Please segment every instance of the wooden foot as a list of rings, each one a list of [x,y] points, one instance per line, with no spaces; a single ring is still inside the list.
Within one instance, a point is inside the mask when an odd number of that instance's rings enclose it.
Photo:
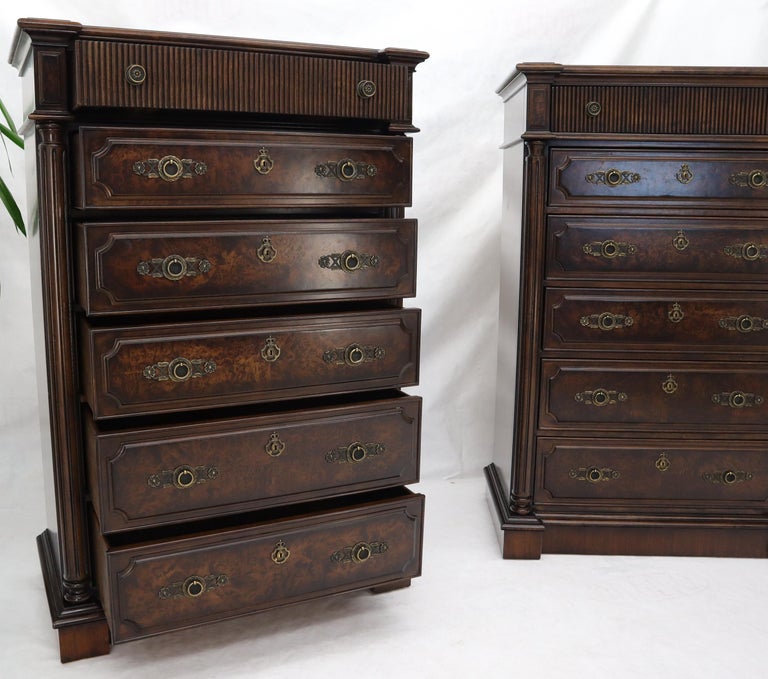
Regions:
[[[387,583],[370,588],[370,591],[375,594],[379,594],[409,587],[412,579],[408,578]]]
[[[58,628],[60,655],[61,662],[65,663],[86,658],[110,654],[110,639],[109,630],[105,620],[98,621]]]

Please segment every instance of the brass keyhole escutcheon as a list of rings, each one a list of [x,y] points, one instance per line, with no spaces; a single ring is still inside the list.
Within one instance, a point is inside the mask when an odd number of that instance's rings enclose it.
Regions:
[[[271,556],[272,561],[277,565],[281,565],[286,563],[290,557],[291,552],[290,551],[282,540],[279,540],[276,544]]]
[[[277,361],[281,354],[281,350],[274,338],[270,336],[266,339],[264,347],[261,350],[261,355],[264,360],[271,363]]]
[[[690,242],[683,230],[679,230],[677,234],[673,239],[673,247],[680,252],[684,251],[689,246]]]
[[[688,164],[684,163],[676,174],[676,178],[679,182],[683,184],[687,184],[691,182],[694,177],[694,175],[690,168]]]
[[[277,433],[273,431],[265,447],[266,453],[272,457],[278,457],[286,450],[286,444],[282,441]]]
[[[676,302],[672,304],[668,313],[668,317],[671,322],[675,323],[679,323],[684,319],[685,315],[680,304]]]
[[[658,458],[655,463],[655,467],[661,472],[665,472],[670,469],[671,463],[665,452],[662,452]]]
[[[259,260],[266,264],[270,263],[277,257],[277,252],[274,246],[272,245],[270,236],[265,236],[262,240],[261,246],[258,248],[257,253]]]
[[[662,384],[662,388],[665,393],[669,395],[675,394],[678,388],[678,384],[676,380],[672,374],[669,374]]]
[[[259,152],[259,154],[253,162],[254,167],[259,174],[264,176],[269,174],[273,169],[275,164],[273,160],[270,156],[269,152],[266,148],[262,147]]]

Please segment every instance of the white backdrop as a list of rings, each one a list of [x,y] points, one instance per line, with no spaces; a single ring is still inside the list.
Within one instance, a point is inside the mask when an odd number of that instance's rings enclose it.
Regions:
[[[407,304],[423,308],[421,387],[410,391],[424,396],[422,476],[427,482],[476,476],[491,459],[495,385],[501,178],[502,103],[494,92],[519,61],[597,64],[768,66],[768,5],[765,1],[581,0],[388,0],[379,4],[364,0],[184,0],[165,2],[154,0],[26,0],[17,7],[6,2],[0,24],[0,50],[10,51],[16,16],[65,19],[85,24],[381,48],[392,46],[428,51],[432,58],[418,67],[414,82],[414,123],[423,130],[414,137],[414,203],[408,214],[420,220],[418,297]],[[490,519],[474,506],[476,485],[468,495],[436,495],[427,512],[457,526],[453,541],[439,541],[439,529],[428,524],[424,568],[432,574],[408,591],[373,607],[371,622],[353,617],[368,603],[322,604],[302,610],[319,624],[295,640],[292,615],[279,612],[262,619],[284,631],[251,637],[248,623],[231,623],[201,638],[183,634],[122,651],[122,658],[69,665],[66,674],[101,677],[108,667],[133,677],[144,652],[154,653],[166,676],[209,676],[203,669],[214,660],[226,669],[210,676],[249,676],[254,643],[266,676],[281,676],[292,667],[305,676],[330,676],[313,661],[336,648],[342,612],[361,635],[368,626],[394,636],[393,629],[421,623],[440,637],[406,649],[412,668],[429,667],[419,676],[479,676],[473,670],[502,668],[486,657],[490,645],[507,648],[506,619],[487,620],[499,593],[483,593],[484,572],[525,573],[534,586],[508,592],[520,608],[510,615],[532,621],[517,628],[520,670],[526,663],[525,644],[530,644],[530,667],[558,661],[540,642],[535,611],[545,613],[539,621],[571,654],[557,671],[539,676],[587,676],[567,671],[572,663],[599,676],[600,663],[615,662],[622,670],[601,676],[649,676],[644,648],[655,648],[656,606],[692,597],[686,624],[666,630],[675,642],[667,647],[672,663],[669,676],[718,676],[717,668],[736,668],[765,654],[765,644],[746,633],[766,605],[755,603],[755,620],[739,638],[757,642],[719,655],[710,652],[720,633],[726,637],[754,596],[731,599],[730,584],[758,581],[755,569],[727,560],[698,578],[689,560],[662,567],[655,561],[560,561],[524,570],[522,564],[495,564],[499,554],[490,544]],[[0,564],[1,676],[48,676],[40,667],[53,668],[55,641],[47,624],[32,537],[44,527],[38,445],[26,243],[2,215],[0,225],[0,531],[11,551]],[[21,112],[20,82],[10,65],[0,66],[0,95],[18,121]],[[608,577],[611,601],[585,620],[579,617],[594,596],[579,599],[579,592],[601,592],[604,582],[589,580],[593,573]],[[630,580],[636,584],[625,604],[633,608],[633,625],[606,643],[620,626],[616,606]],[[12,148],[14,178],[0,153],[0,173],[21,191],[23,155]],[[706,624],[707,613],[720,592],[733,610],[713,628]],[[474,597],[462,597],[461,609],[450,609],[448,587],[463,594],[468,581],[454,578],[472,577]],[[680,670],[690,651],[716,672]],[[571,605],[555,610],[533,598],[538,592]],[[377,658],[380,677],[393,662],[384,646]],[[188,642],[197,648],[185,665],[174,666],[172,658],[182,659]],[[697,640],[686,647],[685,631],[700,623]],[[664,587],[671,571],[677,574],[671,599]],[[560,592],[557,584],[578,573],[578,578]],[[313,657],[302,657],[294,644],[304,644]],[[462,656],[463,643],[468,665],[450,664]],[[599,661],[579,658],[592,648]],[[633,577],[647,577],[648,589],[643,589]],[[333,611],[336,629],[323,627]],[[621,653],[632,654],[634,665],[623,663]],[[374,650],[378,641],[371,636],[363,639]],[[450,630],[464,622],[464,631],[457,636]],[[229,654],[243,647],[243,661]],[[473,601],[478,602],[477,618],[471,618]],[[464,559],[488,560],[485,566]]]

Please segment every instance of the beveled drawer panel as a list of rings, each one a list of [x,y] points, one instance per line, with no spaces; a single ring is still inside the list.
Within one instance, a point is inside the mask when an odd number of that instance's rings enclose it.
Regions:
[[[655,152],[594,148],[584,149],[552,149],[549,201],[553,206],[581,203],[603,203],[615,206],[617,200],[630,203],[654,201],[668,203],[700,202],[729,200],[760,204],[768,199],[768,154],[749,152],[660,151]]]
[[[543,438],[538,441],[539,469],[539,484],[535,502],[545,504],[584,500],[595,501],[607,506],[619,500],[640,500],[651,504],[655,502],[677,505],[683,510],[699,503],[716,511],[718,506],[711,503],[753,503],[755,509],[763,508],[768,500],[768,460],[764,444],[735,442],[681,441],[592,441],[584,443]]]
[[[382,311],[150,325],[135,327],[101,328],[82,323],[83,382],[86,398],[95,418],[165,412],[243,404],[323,394],[344,393],[417,384],[418,372],[420,311],[413,309]]]
[[[168,524],[362,491],[412,483],[418,481],[421,400],[411,395],[380,400],[232,418],[165,427],[101,431],[91,424],[86,439],[91,496],[103,533]]]
[[[74,51],[74,108],[119,108],[243,113],[379,120],[409,123],[411,119],[411,82],[409,64],[376,63],[399,57],[418,62],[427,57],[425,53],[397,50],[381,53],[371,50],[357,50],[357,54],[339,54],[339,59],[305,54],[277,53],[266,44],[257,51],[224,49],[100,40],[77,40]],[[319,87],[317,83],[327,83],[334,86]]]
[[[768,221],[752,220],[689,218],[664,219],[616,217],[595,217],[551,216],[548,225],[547,266],[546,276],[551,279],[589,278],[595,280],[605,280],[605,273],[616,279],[640,277],[644,274],[660,275],[670,279],[684,279],[722,282],[725,275],[730,280],[765,285],[768,272]]]
[[[400,136],[342,135],[236,131],[179,130],[150,128],[83,127],[75,138],[75,204],[81,208],[105,208],[204,209],[212,207],[239,208],[405,206],[411,203],[412,139]]]
[[[544,349],[631,349],[645,350],[655,347],[683,350],[696,348],[723,349],[733,352],[763,350],[768,346],[768,300],[764,294],[697,293],[668,291],[622,291],[548,288],[545,297]]]
[[[704,430],[708,428],[727,429],[735,433],[768,432],[768,366],[764,364],[686,363],[595,361],[557,361],[543,360],[542,365],[542,391],[540,422],[542,428],[574,427],[586,429],[594,433],[616,429],[641,428],[655,429],[660,424],[669,429]]]
[[[382,299],[415,295],[416,249],[416,220],[387,220],[317,221],[92,223],[80,223],[77,255],[80,303],[89,315],[144,311],[164,311],[350,299]]]
[[[365,503],[346,502],[323,508],[298,506],[292,514],[237,527],[137,544],[119,545],[103,537],[96,548],[97,571],[113,642],[121,642],[321,596],[359,589],[419,576],[421,567],[423,496],[404,492],[382,494]]]

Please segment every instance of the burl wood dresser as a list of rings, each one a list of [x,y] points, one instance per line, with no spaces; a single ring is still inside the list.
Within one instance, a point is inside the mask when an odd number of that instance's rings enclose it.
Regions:
[[[412,74],[427,53],[398,49],[372,50],[87,27],[64,21],[20,20],[11,60],[24,75],[31,198],[40,213],[31,235],[35,301],[50,513],[48,528],[38,539],[46,588],[63,661],[105,653],[116,643],[364,587],[379,592],[406,586],[421,570],[423,497],[404,488],[419,477],[420,400],[399,390],[418,381],[420,312],[402,305],[416,290],[416,221],[403,218],[412,191]]]
[[[541,552],[768,557],[768,153],[768,69],[580,67],[523,63],[499,91],[505,102],[505,217],[495,460],[485,471],[506,558],[539,558]]]

